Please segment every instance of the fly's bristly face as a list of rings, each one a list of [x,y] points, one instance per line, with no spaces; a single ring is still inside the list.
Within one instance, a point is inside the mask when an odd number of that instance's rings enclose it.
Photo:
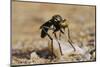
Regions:
[[[65,19],[61,22],[60,23],[60,27],[64,28],[68,27],[68,22],[64,22],[67,20]]]

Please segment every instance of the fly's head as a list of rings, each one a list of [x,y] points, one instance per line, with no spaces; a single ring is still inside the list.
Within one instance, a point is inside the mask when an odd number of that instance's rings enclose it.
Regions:
[[[68,27],[68,21],[67,23],[65,18],[61,23],[60,21],[60,27],[64,28]]]

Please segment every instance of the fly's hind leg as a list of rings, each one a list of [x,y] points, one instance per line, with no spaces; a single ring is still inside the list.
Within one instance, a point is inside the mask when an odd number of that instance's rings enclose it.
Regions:
[[[53,39],[43,28],[44,31],[47,35],[51,41],[51,51],[52,53],[50,62],[51,61],[54,59],[53,47]]]

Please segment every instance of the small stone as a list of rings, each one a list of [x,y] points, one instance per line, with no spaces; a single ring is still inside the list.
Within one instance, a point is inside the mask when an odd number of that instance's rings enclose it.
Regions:
[[[73,53],[77,55],[79,55],[79,54],[86,57],[86,58],[90,58],[85,56],[85,55],[87,51],[84,47],[81,48],[76,44],[74,42],[73,46],[75,47],[76,51],[74,51],[73,47],[67,42],[63,41],[59,41],[60,43],[61,48],[63,55],[61,55],[60,51],[59,46],[56,40],[53,40],[54,44],[53,42],[53,51],[56,57],[59,59],[63,56],[69,57],[67,56],[72,53]],[[50,49],[48,50],[51,50],[51,46],[50,45],[52,44],[49,44],[48,48]],[[88,53],[87,52],[87,54],[88,54]]]
[[[31,55],[31,59],[35,59],[40,57],[35,53],[37,52],[32,52]]]

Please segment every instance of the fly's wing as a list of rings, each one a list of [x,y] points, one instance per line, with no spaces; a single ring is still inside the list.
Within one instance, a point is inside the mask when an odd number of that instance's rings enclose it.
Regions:
[[[45,23],[41,26],[40,25],[40,29],[42,29],[41,34],[41,38],[44,38],[48,33],[49,28],[52,26],[52,25],[51,21],[49,21]]]

